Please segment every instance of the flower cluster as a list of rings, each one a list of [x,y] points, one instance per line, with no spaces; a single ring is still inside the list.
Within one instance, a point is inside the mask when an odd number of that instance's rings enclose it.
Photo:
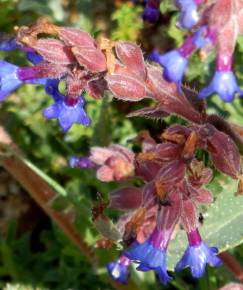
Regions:
[[[131,261],[124,266],[120,260],[108,265],[109,272],[113,278],[124,283],[124,279],[127,275],[128,267],[131,262],[138,264],[137,270],[142,271],[154,270],[157,274],[162,283],[166,284],[171,278],[166,271],[166,252],[177,224],[180,224],[187,234],[188,238],[188,247],[181,259],[177,264],[175,270],[179,271],[186,267],[190,267],[192,276],[197,278],[203,275],[206,265],[217,266],[221,264],[216,248],[208,246],[202,239],[199,232],[199,208],[201,204],[209,204],[213,202],[212,194],[204,187],[210,180],[213,172],[196,159],[196,153],[198,149],[206,150],[217,170],[235,179],[241,179],[241,173],[240,154],[234,142],[235,135],[225,121],[217,116],[206,114],[204,101],[197,98],[192,90],[183,87],[183,90],[178,90],[177,85],[167,81],[162,77],[162,71],[160,67],[144,63],[140,50],[136,45],[120,42],[115,45],[118,61],[112,73],[106,77],[110,91],[119,99],[133,101],[138,101],[148,96],[157,102],[156,106],[141,109],[130,114],[130,116],[144,116],[152,118],[157,118],[171,114],[175,114],[189,121],[188,125],[173,125],[165,130],[161,136],[161,142],[156,141],[145,131],[141,132],[136,140],[141,140],[141,152],[135,155],[131,150],[113,144],[106,148],[93,147],[89,157],[71,157],[71,163],[73,167],[86,168],[88,163],[97,169],[97,178],[103,181],[114,181],[121,182],[126,179],[132,185],[123,186],[111,192],[109,206],[121,210],[130,210],[127,214],[121,216],[117,225],[118,230],[122,233],[123,241],[129,248],[125,249],[121,257],[126,257]],[[133,177],[140,178],[145,184],[141,187],[137,187],[132,184]],[[186,52],[191,49],[189,44],[179,51]],[[116,269],[113,274],[112,268]]]
[[[214,75],[210,83],[207,87],[202,89],[199,93],[199,98],[205,98],[216,92],[224,102],[231,102],[236,94],[242,95],[242,92],[237,84],[236,79],[232,70],[233,56],[237,35],[241,35],[243,30],[242,18],[243,12],[243,5],[241,1],[235,0],[221,0],[209,2],[201,0],[177,0],[176,3],[180,10],[179,23],[181,28],[185,28],[190,30],[189,34],[182,45],[178,48],[164,54],[160,54],[157,50],[151,53],[150,58],[164,67],[164,77],[169,81],[177,83],[179,88],[186,69],[189,57],[199,48],[201,51],[202,55],[208,55],[215,46],[216,54],[216,67]]]
[[[20,49],[24,51],[28,60],[33,64],[28,67],[19,67],[1,60],[0,67],[0,101],[24,83],[40,84],[44,86],[46,93],[52,96],[54,103],[42,112],[47,119],[56,118],[65,132],[75,123],[90,125],[90,120],[84,109],[85,101],[83,94],[85,90],[93,97],[99,99],[103,97],[105,90],[109,91],[119,100],[136,102],[148,98],[157,104],[153,107],[142,108],[129,115],[153,118],[160,118],[170,115],[176,115],[187,121],[186,125],[172,125],[162,132],[161,136],[155,140],[145,131],[140,133],[137,139],[141,144],[141,152],[136,154],[131,150],[116,144],[112,144],[106,148],[92,147],[88,157],[71,157],[69,166],[84,169],[95,169],[97,178],[104,182],[126,182],[126,186],[122,186],[110,194],[109,207],[129,211],[118,220],[117,228],[122,235],[124,243],[127,247],[118,260],[107,265],[107,269],[111,277],[122,283],[126,282],[129,272],[128,267],[132,262],[136,263],[139,271],[155,271],[162,283],[167,284],[171,279],[167,272],[166,261],[167,248],[178,224],[184,229],[188,238],[188,246],[184,254],[177,264],[175,270],[180,271],[186,267],[190,267],[192,276],[197,278],[203,275],[206,265],[217,266],[221,263],[215,247],[209,247],[202,239],[199,232],[199,208],[201,204],[209,204],[213,202],[212,194],[204,187],[211,179],[212,171],[196,158],[197,151],[202,149],[207,151],[215,168],[234,179],[240,179],[239,190],[243,189],[240,154],[235,144],[239,140],[226,121],[217,116],[207,114],[205,101],[198,98],[194,91],[181,86],[181,81],[189,56],[197,49],[209,44],[216,44],[219,52],[217,66],[218,70],[209,89],[201,91],[200,96],[208,95],[212,89],[220,89],[220,96],[226,100],[230,99],[234,93],[239,91],[231,71],[231,58],[226,57],[229,50],[227,45],[222,48],[220,22],[219,18],[210,16],[216,5],[221,5],[223,0],[219,1],[208,8],[208,21],[194,33],[188,36],[183,45],[174,51],[162,56],[156,51],[151,57],[165,67],[164,72],[160,66],[145,62],[139,46],[129,42],[119,41],[114,43],[106,39],[97,42],[88,34],[76,28],[59,27],[52,24],[45,18],[41,18],[32,26],[19,28],[16,38],[5,40],[0,46],[2,50]],[[183,26],[188,26],[188,18],[200,3],[179,1],[178,4],[182,11]],[[60,80],[65,83],[67,91],[63,94],[59,89]],[[154,8],[154,1],[146,1],[148,9]],[[142,186],[134,186],[134,178],[140,179]],[[232,28],[224,18],[224,29]],[[43,34],[48,34],[49,38],[42,38]]]
[[[198,278],[204,274],[206,265],[217,266],[221,265],[221,261],[217,254],[217,248],[208,246],[202,239],[199,232],[199,209],[202,204],[208,205],[213,202],[212,193],[204,187],[212,179],[212,170],[204,167],[203,163],[197,160],[195,156],[197,149],[203,149],[208,152],[215,167],[220,171],[235,179],[240,178],[241,174],[240,156],[239,151],[230,137],[212,125],[211,117],[203,124],[192,124],[188,126],[174,125],[165,130],[161,136],[162,142],[158,143],[146,132],[142,132],[140,136],[142,151],[135,156],[130,150],[119,146],[119,152],[124,152],[123,159],[117,153],[117,145],[111,145],[107,148],[92,147],[90,157],[76,158],[75,165],[72,161],[72,167],[85,168],[81,161],[86,160],[98,165],[97,178],[103,181],[123,181],[125,178],[132,183],[132,177],[138,177],[144,181],[143,187],[123,186],[110,193],[109,207],[122,210],[129,210],[129,214],[120,217],[117,227],[123,235],[123,241],[129,248],[125,250],[121,257],[128,259],[121,258],[116,262],[109,263],[107,267],[110,274],[115,280],[124,283],[127,277],[128,267],[131,262],[137,263],[137,271],[147,271],[154,270],[163,284],[167,283],[172,279],[168,274],[166,268],[166,254],[168,246],[177,225],[180,224],[187,234],[188,244],[184,254],[175,266],[175,271],[180,271],[189,266],[193,277]],[[124,157],[127,163],[126,168],[133,168],[128,177],[125,170],[122,175],[120,169],[124,167]],[[117,166],[106,168],[110,157]],[[98,173],[102,169],[102,176]],[[120,179],[116,178],[119,172]],[[228,160],[233,161],[229,164]]]
[[[5,61],[1,61],[0,68],[0,101],[4,99],[21,85],[25,83],[40,84],[44,86],[47,93],[52,96],[54,103],[43,111],[43,115],[48,119],[54,118],[58,120],[64,132],[68,131],[75,122],[86,126],[90,125],[91,121],[84,110],[85,102],[83,94],[85,90],[91,96],[97,99],[102,97],[106,87],[106,83],[104,79],[104,75],[107,70],[107,61],[104,53],[92,37],[87,33],[75,28],[58,27],[48,22],[46,18],[42,17],[32,26],[19,28],[16,38],[4,39],[0,46],[1,50],[8,51],[18,49],[26,52],[26,57],[33,65],[29,67],[18,67]],[[65,81],[66,92],[63,95],[59,90],[59,81]],[[38,36],[41,34],[53,35],[53,38],[43,38]]]

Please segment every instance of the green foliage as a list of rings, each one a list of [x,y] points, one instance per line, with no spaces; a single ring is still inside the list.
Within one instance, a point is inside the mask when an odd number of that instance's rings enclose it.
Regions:
[[[112,16],[112,20],[116,21],[116,26],[112,32],[111,36],[113,40],[125,40],[136,41],[139,31],[142,27],[142,21],[140,17],[140,14],[142,11],[141,7],[137,6],[132,6],[128,4],[123,4],[120,8],[120,9],[114,12]]]

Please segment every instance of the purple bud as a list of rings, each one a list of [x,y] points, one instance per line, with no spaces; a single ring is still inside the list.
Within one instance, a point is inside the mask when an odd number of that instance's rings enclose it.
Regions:
[[[159,20],[160,14],[160,10],[156,8],[151,7],[148,5],[146,5],[144,11],[142,15],[143,20],[146,21],[150,22],[151,23],[155,23]]]
[[[90,160],[88,157],[82,157],[72,156],[71,158],[70,156],[69,162],[69,166],[73,168],[87,169],[94,168],[95,166],[95,164],[91,161]]]

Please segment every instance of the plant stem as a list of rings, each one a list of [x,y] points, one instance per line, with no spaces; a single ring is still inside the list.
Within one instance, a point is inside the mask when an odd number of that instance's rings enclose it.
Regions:
[[[228,252],[223,252],[219,254],[219,256],[222,260],[227,268],[234,274],[235,278],[239,280],[239,281],[243,281],[243,267],[235,258],[235,257]]]

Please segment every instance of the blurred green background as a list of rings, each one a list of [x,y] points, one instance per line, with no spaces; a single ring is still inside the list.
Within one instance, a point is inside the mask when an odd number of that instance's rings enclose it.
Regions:
[[[77,216],[76,226],[88,244],[93,245],[100,237],[91,222],[91,207],[97,200],[97,191],[101,194],[102,200],[107,200],[109,193],[117,184],[106,184],[96,180],[94,172],[71,169],[67,166],[67,160],[72,155],[88,155],[90,145],[105,146],[112,142],[132,147],[131,141],[139,130],[148,129],[153,136],[157,136],[166,125],[179,120],[173,117],[162,121],[155,121],[138,118],[129,119],[125,117],[131,110],[131,104],[117,101],[111,102],[112,97],[108,95],[100,102],[86,96],[88,113],[92,120],[92,125],[88,128],[76,125],[65,135],[61,131],[56,121],[46,121],[42,116],[42,109],[48,106],[52,101],[39,86],[24,85],[0,105],[0,123],[7,131],[29,160],[44,174],[57,181],[65,190],[62,200],[64,209],[73,206]],[[113,289],[107,276],[105,264],[118,257],[118,251],[114,248],[108,250],[102,249],[97,250],[99,260],[98,265],[90,265],[82,253],[72,244],[61,230],[53,223],[9,174],[0,167],[0,289],[9,290],[47,289],[66,290]],[[162,15],[158,24],[152,25],[142,22],[140,15],[143,8],[139,5],[132,5],[131,1],[93,0],[0,0],[0,32],[14,33],[14,26],[29,25],[42,15],[46,15],[57,24],[78,27],[96,36],[103,35],[114,40],[131,40],[140,44],[145,54],[155,48],[163,52],[180,45],[183,41],[184,33],[176,28],[177,11],[169,0],[162,1],[161,8]],[[201,289],[217,289],[228,282],[234,280],[233,275],[224,267],[217,269],[208,268],[204,278],[197,280],[192,279],[188,271],[172,275],[176,278],[167,286],[161,285],[153,273],[140,273],[132,270],[132,278],[138,289]],[[214,62],[213,53],[203,63],[197,53],[190,61],[189,68],[186,74],[186,83],[198,90],[204,85],[208,83],[213,72]],[[209,102],[209,111],[218,113],[234,123],[243,124],[243,99],[238,98],[231,104],[223,104],[216,95]],[[239,38],[235,58],[235,69],[240,85],[243,85],[243,67],[241,63],[243,51],[243,39]],[[0,52],[0,57],[15,64],[26,64],[22,53],[17,52],[5,53]],[[243,263],[243,247],[239,246],[231,251]],[[116,212],[107,212],[115,221],[118,216]],[[133,105],[132,109],[141,108],[142,104]]]

